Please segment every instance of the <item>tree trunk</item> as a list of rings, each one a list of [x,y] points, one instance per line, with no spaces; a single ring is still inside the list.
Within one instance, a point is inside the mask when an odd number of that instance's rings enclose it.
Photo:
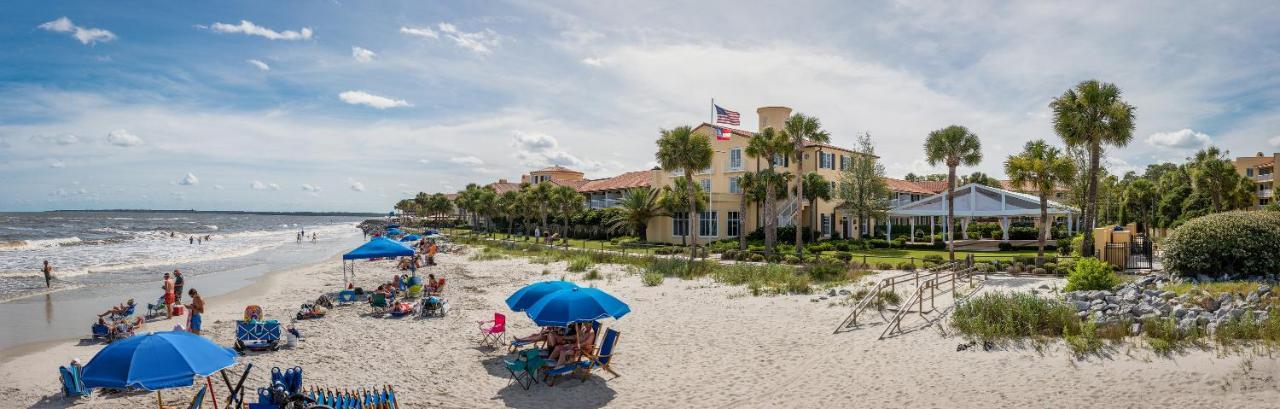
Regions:
[[[685,174],[687,184],[686,189],[689,201],[689,225],[687,231],[690,237],[690,248],[691,250],[689,258],[690,263],[689,267],[691,272],[693,267],[692,263],[697,253],[698,235],[693,233],[694,225],[698,219],[695,218],[696,212],[696,190],[694,189],[692,177],[693,169],[686,169]]]
[[[763,218],[765,242],[765,253],[766,257],[771,256],[776,245],[776,239],[777,215],[774,180],[765,180],[764,205],[766,212]],[[774,166],[770,166],[771,173],[771,177],[777,176],[771,172]]]
[[[947,202],[947,238],[948,244],[949,260],[955,262],[954,239],[954,188],[956,175],[955,166],[948,166],[949,170],[948,175]]]
[[[1047,201],[1047,193],[1041,190],[1040,197],[1040,209],[1041,213],[1040,218],[1040,222],[1038,250],[1038,263],[1043,261],[1044,256],[1044,250],[1047,238],[1050,232],[1048,224]]]
[[[1081,257],[1086,257],[1093,256],[1094,243],[1093,234],[1094,223],[1097,216],[1097,178],[1099,169],[1100,155],[1099,148],[1095,146],[1090,148],[1089,154],[1090,158],[1089,170],[1087,175],[1086,196],[1081,229],[1084,234],[1080,251]]]
[[[803,162],[803,142],[796,143],[797,155],[797,183],[796,188],[797,198],[796,202],[798,207],[806,203],[804,195],[803,186],[805,176]],[[804,212],[799,207],[793,217],[795,224],[795,255],[801,259],[804,245],[803,240],[803,228],[802,224]]]
[[[746,190],[742,188],[742,196],[740,202],[738,227],[739,245],[739,250],[746,250],[747,246],[746,241],[746,235],[743,226],[744,228],[746,217],[748,196]]]

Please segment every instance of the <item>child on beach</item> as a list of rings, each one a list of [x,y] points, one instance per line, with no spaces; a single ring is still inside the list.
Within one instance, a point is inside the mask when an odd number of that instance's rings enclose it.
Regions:
[[[164,300],[167,319],[171,319],[173,316],[173,306],[176,300],[174,292],[175,286],[173,281],[171,278],[169,273],[165,273],[162,287],[164,291]]]
[[[47,259],[43,261],[43,266],[42,270],[43,274],[46,284],[46,288],[51,288],[51,279],[52,267]]]

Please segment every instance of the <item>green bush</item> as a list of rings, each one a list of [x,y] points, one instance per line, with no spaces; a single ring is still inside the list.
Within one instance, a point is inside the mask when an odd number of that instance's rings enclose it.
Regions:
[[[751,261],[753,253],[746,251],[742,251],[735,254],[735,259],[738,261]]]
[[[930,261],[926,261],[922,262],[922,268],[927,269],[931,269],[935,268],[939,265],[938,264]]]
[[[912,262],[908,261],[903,261],[898,264],[897,267],[898,270],[909,271],[913,271],[917,268]]]
[[[1065,291],[1109,290],[1119,284],[1121,280],[1112,269],[1110,264],[1095,258],[1082,258],[1074,264],[1074,268],[1068,275]]]
[[[1171,273],[1191,278],[1201,273],[1214,278],[1226,275],[1254,276],[1280,272],[1280,212],[1233,211],[1208,215],[1187,221],[1172,232],[1164,241],[1164,265]]]
[[[832,281],[844,278],[846,267],[843,263],[835,262],[819,262],[807,266],[804,270],[809,277],[814,281],[821,282],[825,282]]]
[[[833,254],[835,258],[847,263],[852,259],[853,255],[846,251],[838,251]]]
[[[657,272],[651,271],[645,271],[642,276],[642,282],[644,286],[657,286],[662,284],[665,278],[663,274]]]
[[[1047,274],[1047,270],[1044,268],[1035,268],[1032,270],[1032,274],[1040,275],[1044,275]]]
[[[995,267],[989,263],[974,263],[974,267],[977,271],[985,273],[990,273],[995,271]]]
[[[922,260],[927,262],[931,262],[936,264],[940,264],[944,263],[946,259],[940,255],[927,255],[923,257],[922,256]]]
[[[585,271],[593,266],[594,262],[588,257],[581,256],[577,256],[570,260],[567,267],[567,271],[574,272],[581,272]]]
[[[737,251],[735,250],[726,250],[721,253],[721,259],[724,260],[735,260],[737,255]]]
[[[810,244],[806,246],[809,251],[815,253],[822,252],[831,251],[835,250],[833,244],[829,242],[822,242],[818,243]]]
[[[794,265],[799,264],[801,263],[801,259],[792,254],[788,254],[783,259],[784,263]]]
[[[1042,265],[1044,270],[1051,272],[1056,271],[1057,267],[1057,264],[1053,262],[1047,262]]]
[[[763,262],[766,260],[764,255],[756,253],[752,253],[750,257],[750,261],[755,262]]]
[[[1064,334],[1078,334],[1080,322],[1073,307],[1051,300],[1045,299],[1023,292],[1012,293],[993,292],[980,295],[956,306],[951,321],[951,326],[967,337],[988,340],[1041,336],[1060,336]]]
[[[890,270],[894,268],[894,267],[891,263],[887,262],[880,262],[876,265],[878,270]]]

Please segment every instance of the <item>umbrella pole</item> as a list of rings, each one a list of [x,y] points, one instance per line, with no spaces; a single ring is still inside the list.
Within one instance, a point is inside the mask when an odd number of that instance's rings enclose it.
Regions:
[[[211,377],[206,376],[206,379],[209,395],[213,402],[214,409],[218,409],[218,404],[216,398],[216,392],[213,387]]]
[[[158,389],[157,392],[157,407],[160,409],[164,409],[162,401],[161,393]]]

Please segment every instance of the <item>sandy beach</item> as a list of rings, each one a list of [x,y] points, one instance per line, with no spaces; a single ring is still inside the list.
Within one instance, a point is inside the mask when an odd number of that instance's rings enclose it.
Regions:
[[[585,282],[579,274],[565,272],[566,263],[534,264],[522,258],[470,262],[465,256],[441,254],[439,265],[428,270],[449,280],[445,294],[454,308],[445,318],[373,318],[365,305],[338,307],[325,318],[296,324],[306,338],[297,348],[249,355],[240,360],[255,365],[247,386],[264,386],[271,367],[304,367],[304,384],[341,389],[394,384],[404,407],[1089,407],[1267,407],[1280,398],[1280,388],[1274,378],[1280,369],[1276,359],[1193,351],[1166,359],[1140,347],[1118,346],[1097,357],[1075,360],[1062,344],[1005,346],[995,351],[955,351],[961,339],[944,335],[935,325],[881,341],[877,318],[868,318],[868,327],[833,335],[831,331],[849,311],[828,300],[813,303],[814,296],[751,296],[744,288],[718,284],[706,279],[685,281],[669,277],[661,286],[645,287],[638,276],[617,265],[597,265],[603,279]],[[540,384],[527,391],[511,383],[501,361],[505,353],[478,347],[477,320],[490,319],[495,311],[509,315],[509,332],[522,336],[536,329],[524,315],[507,311],[502,300],[526,282],[562,278],[605,289],[630,304],[633,313],[603,325],[621,331],[614,367],[621,377],[593,375],[585,382],[569,380],[552,388]],[[0,407],[59,408],[63,407],[138,408],[154,405],[154,394],[143,393],[72,400],[61,398],[55,368],[75,357],[87,361],[101,345],[59,342],[0,363]],[[335,260],[264,276],[256,285],[209,301],[205,334],[222,345],[233,344],[234,320],[248,303],[262,304],[268,316],[286,321],[299,305],[339,286],[342,278],[339,261]],[[390,262],[361,262],[356,283],[369,288],[391,276]],[[1031,289],[1044,283],[1038,280],[993,278],[983,291]],[[195,389],[166,390],[169,403],[183,406]],[[161,321],[147,324],[147,329],[166,329],[174,323]],[[221,400],[226,388],[215,382]]]

